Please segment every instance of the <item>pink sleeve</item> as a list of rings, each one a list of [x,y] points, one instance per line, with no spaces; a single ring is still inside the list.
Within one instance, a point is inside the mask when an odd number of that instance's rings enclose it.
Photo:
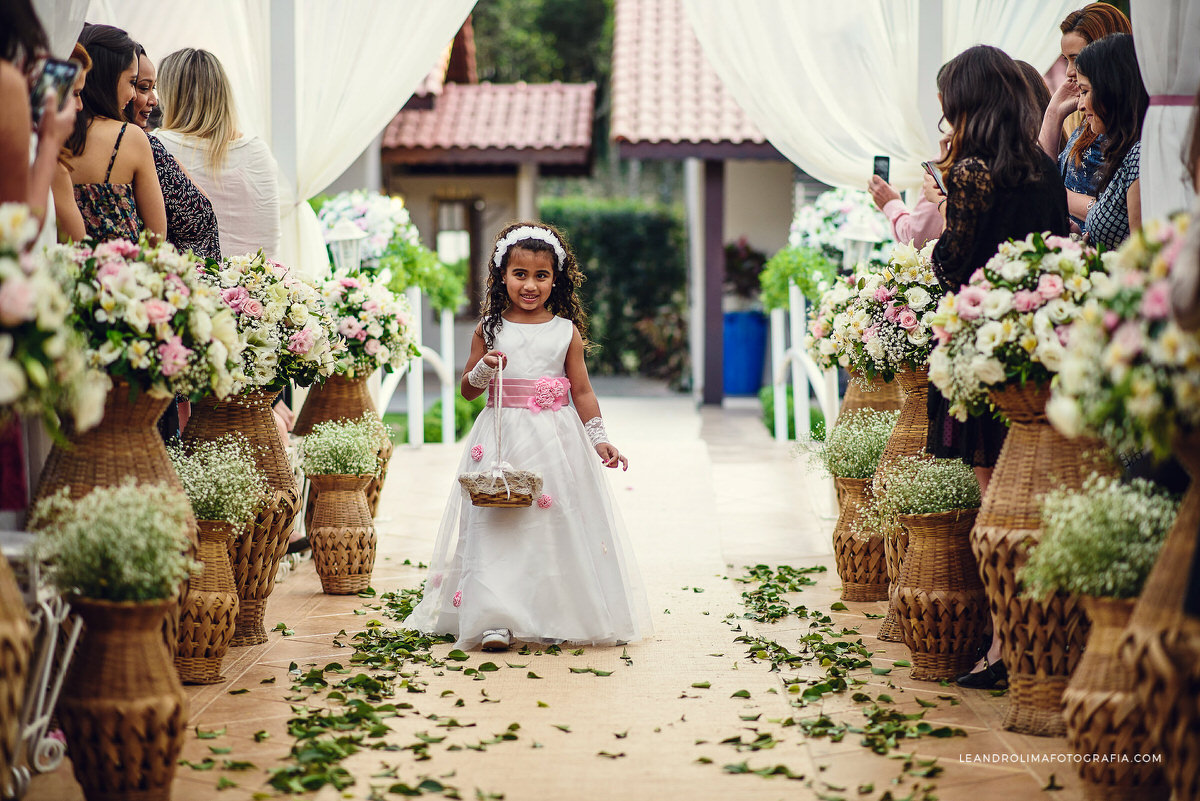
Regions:
[[[942,233],[945,223],[936,205],[921,196],[913,210],[909,211],[902,201],[895,199],[885,204],[883,211],[891,223],[896,240],[903,243],[912,242],[916,248],[923,247],[928,241],[938,238]]]

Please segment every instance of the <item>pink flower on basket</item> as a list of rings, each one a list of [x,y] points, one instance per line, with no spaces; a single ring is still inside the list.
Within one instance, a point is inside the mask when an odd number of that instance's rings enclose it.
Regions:
[[[175,312],[175,307],[162,299],[152,298],[145,301],[144,306],[147,316],[148,321],[152,324],[156,324],[165,323],[171,320]]]
[[[241,310],[242,314],[254,318],[261,318],[264,313],[264,308],[262,303],[258,300],[254,298],[248,298],[243,304]]]
[[[900,308],[895,302],[891,302],[884,306],[883,313],[884,319],[889,322],[896,323],[900,313]]]
[[[899,313],[897,321],[899,325],[907,331],[911,331],[920,325],[920,319],[912,309],[907,308]]]
[[[112,277],[115,278],[119,277],[125,272],[126,268],[124,262],[114,261],[110,261],[102,264],[97,270],[96,276],[97,280],[103,283],[105,279]]]
[[[976,284],[984,280],[984,271],[982,267],[980,267],[973,272],[969,278],[968,283],[972,284]]]
[[[543,376],[534,382],[533,392],[527,404],[532,411],[539,412],[544,409],[555,411],[559,410],[564,404],[567,391],[565,386],[560,378]]]
[[[891,287],[880,285],[875,291],[874,297],[877,302],[884,303],[895,297],[897,293],[897,289],[895,287]]]
[[[982,305],[987,296],[987,291],[979,286],[970,285],[963,288],[958,295],[958,314],[964,320],[976,320],[982,313]]]
[[[176,335],[171,337],[164,343],[159,346],[157,350],[161,364],[161,371],[163,375],[169,377],[174,375],[187,366],[188,358],[193,352],[183,345],[180,336]]]
[[[1145,292],[1142,299],[1141,310],[1142,315],[1152,320],[1164,319],[1168,317],[1170,312],[1169,285],[1167,279],[1162,279],[1150,285]]]
[[[375,313],[379,311],[381,307],[378,301],[374,300],[368,300],[363,305],[364,312]]]
[[[288,268],[282,264],[272,259],[267,258],[266,261],[274,275],[278,277],[283,277],[288,272]]]
[[[1115,311],[1110,309],[1104,312],[1103,323],[1106,329],[1111,332],[1117,328],[1121,321],[1120,315]]]
[[[173,274],[168,274],[165,279],[172,289],[176,291],[184,297],[190,297],[191,291],[180,276]]]
[[[942,327],[937,325],[932,325],[932,331],[933,335],[940,344],[944,344],[951,339],[951,334]]]
[[[367,339],[364,345],[364,351],[369,355],[374,356],[380,351],[381,343],[376,339]]]
[[[19,277],[13,277],[4,281],[0,289],[0,324],[7,326],[17,326],[26,320],[35,319],[36,313],[34,290],[31,283]]]
[[[222,289],[221,294],[222,298],[230,308],[236,311],[241,311],[243,305],[249,297],[249,293],[244,287],[238,286]]]
[[[339,279],[338,283],[342,286],[348,288],[361,288],[362,284],[359,280],[354,278],[345,277]]]
[[[289,337],[288,350],[293,353],[298,353],[303,354],[310,351],[314,343],[314,334],[312,330],[306,328],[295,332]]]
[[[1040,276],[1038,283],[1037,290],[1042,297],[1047,301],[1055,299],[1061,296],[1063,291],[1064,286],[1062,278],[1058,275],[1046,273]]]
[[[462,594],[461,589],[454,594],[452,602],[453,606],[457,608],[461,606],[462,598]]]
[[[472,459],[477,462],[482,460],[484,453],[484,447],[480,444],[476,444],[471,448],[470,455]]]
[[[542,494],[537,501],[539,508],[546,509],[550,508],[553,503],[553,499],[551,495],[547,494]]]
[[[1034,311],[1045,302],[1039,292],[1021,289],[1014,293],[1013,300],[1013,306],[1018,312],[1025,313]]]
[[[353,338],[358,338],[358,334],[363,330],[361,323],[356,318],[347,316],[342,318],[339,324],[339,332],[348,339]]]

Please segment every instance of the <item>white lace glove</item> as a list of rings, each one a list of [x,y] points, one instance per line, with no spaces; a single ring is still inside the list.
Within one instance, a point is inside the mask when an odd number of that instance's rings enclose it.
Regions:
[[[468,382],[473,386],[480,389],[486,389],[499,368],[487,365],[485,361],[481,358],[474,367],[467,375]]]
[[[610,442],[608,438],[602,418],[600,416],[596,416],[584,423],[584,427],[590,442],[593,447]]]

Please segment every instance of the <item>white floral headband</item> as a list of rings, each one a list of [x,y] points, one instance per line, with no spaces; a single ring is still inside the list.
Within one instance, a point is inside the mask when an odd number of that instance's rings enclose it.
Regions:
[[[564,247],[557,237],[550,231],[546,229],[532,226],[521,226],[511,231],[497,242],[493,260],[494,265],[499,269],[504,255],[510,247],[523,240],[532,239],[541,241],[551,246],[557,258],[557,269],[561,272],[564,268],[566,255]]]

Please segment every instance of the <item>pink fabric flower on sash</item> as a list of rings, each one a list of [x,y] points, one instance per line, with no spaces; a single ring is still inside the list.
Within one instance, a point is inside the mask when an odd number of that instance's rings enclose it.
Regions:
[[[564,383],[559,377],[539,377],[534,383],[533,392],[527,403],[530,410],[536,413],[546,409],[556,411],[562,408],[566,401],[567,389]]]

